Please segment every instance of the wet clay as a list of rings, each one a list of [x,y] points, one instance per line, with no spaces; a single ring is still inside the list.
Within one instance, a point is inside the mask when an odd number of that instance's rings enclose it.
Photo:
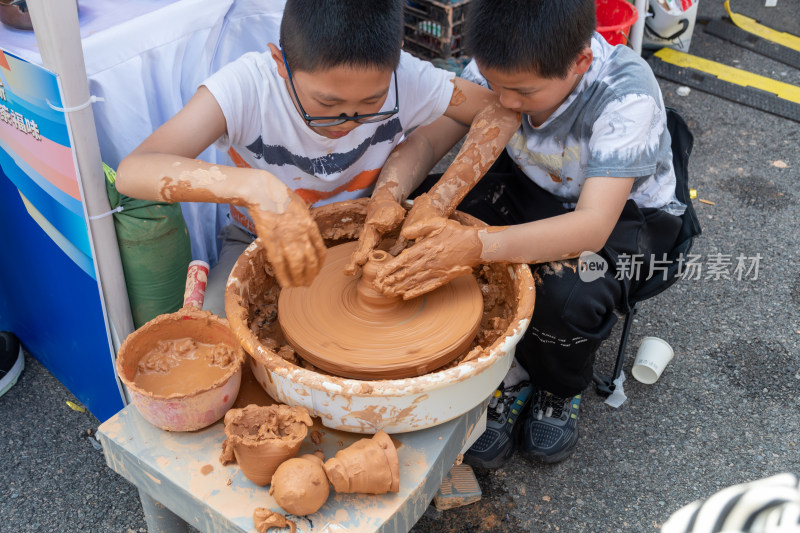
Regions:
[[[192,308],[184,308],[175,313],[159,315],[129,336],[120,348],[117,359],[117,369],[121,379],[128,386],[147,395],[160,398],[177,397],[206,390],[220,384],[240,369],[245,357],[245,353],[228,327],[228,322],[208,312]]]
[[[259,247],[243,266],[243,271],[235,269],[238,273],[229,280],[226,295],[226,312],[230,318],[241,314],[241,319],[261,346],[296,366],[305,366],[294,357],[294,350],[287,342],[278,322],[278,300],[282,289],[277,283],[263,247]],[[509,278],[507,266],[499,264],[475,267],[473,273],[483,296],[483,314],[477,336],[469,347],[470,358],[474,358],[476,347],[481,353],[506,334],[509,324],[518,320],[518,289],[513,279]],[[311,211],[329,249],[357,238],[366,217],[368,198],[331,204]],[[481,224],[476,218],[457,211],[451,217],[460,223],[474,225]],[[463,361],[467,357],[459,357],[449,365]],[[319,379],[330,380],[330,376],[321,373]]]
[[[253,518],[254,524],[258,533],[265,533],[271,528],[290,528],[290,533],[296,533],[296,523],[287,519],[282,515],[265,508],[256,508],[253,514]]]
[[[231,409],[225,415],[225,432],[227,439],[223,442],[220,462],[224,465],[237,462],[245,476],[256,484],[262,486],[269,484],[276,469],[283,461],[297,455],[302,441],[306,436],[309,428],[313,423],[306,409],[302,407],[291,407],[287,405],[272,405],[264,407],[255,405],[250,405],[241,409]]]
[[[281,508],[287,512],[299,516],[304,516],[315,512],[323,506],[328,498],[330,490],[329,481],[323,468],[323,460],[320,456],[307,454],[296,458],[289,459],[281,464],[274,473],[269,492]]]
[[[410,248],[403,251],[400,255],[381,267],[377,274],[375,285],[383,294],[402,295],[403,299],[412,299],[434,290],[456,278],[472,272],[472,268],[482,262],[481,257],[483,246],[480,235],[482,230],[473,226],[462,225],[452,220],[441,219],[445,224],[433,233],[419,240]]]
[[[400,431],[418,430],[442,422],[442,418],[426,417],[418,421],[414,407],[400,411],[391,407],[392,398],[418,394],[442,387],[461,387],[498,363],[508,360],[509,341],[526,326],[532,313],[535,294],[530,270],[524,265],[493,264],[476,267],[471,271],[483,294],[483,314],[479,331],[465,355],[421,377],[404,379],[367,381],[339,377],[311,367],[307,363],[293,364],[279,355],[279,349],[287,344],[278,324],[277,301],[281,290],[271,272],[265,249],[256,241],[238,260],[228,280],[226,294],[226,311],[233,330],[255,361],[254,369],[261,373],[259,383],[280,402],[297,402],[295,391],[305,391],[323,400],[313,404],[316,413],[328,428],[369,433],[378,424]],[[326,245],[331,247],[357,239],[366,218],[368,198],[329,204],[312,210],[312,215],[317,222]],[[341,423],[338,408],[342,399],[356,411],[364,411],[369,416],[356,415],[355,423]],[[465,225],[483,225],[476,218],[456,211],[451,218]],[[488,396],[493,390],[476,390],[476,396]],[[385,236],[384,241],[397,237],[397,232]],[[456,416],[463,407],[453,406]],[[428,399],[414,405],[422,406]]]
[[[330,248],[319,275],[310,287],[285,289],[280,294],[278,302],[278,317],[284,336],[302,358],[322,369],[335,375],[360,379],[392,379],[417,376],[428,373],[462,355],[469,347],[479,327],[483,311],[482,294],[473,276],[462,276],[439,288],[418,298],[403,300],[398,297],[386,297],[374,288],[375,273],[382,263],[391,258],[388,253],[379,250],[372,253],[360,276],[346,276],[344,268],[358,243],[352,242]]]
[[[400,191],[400,186],[395,178],[387,177],[385,182],[377,186],[367,207],[367,216],[356,248],[353,255],[345,268],[345,274],[354,275],[358,272],[358,268],[368,261],[370,252],[374,250],[380,243],[383,235],[400,227],[404,219],[406,212],[397,198],[404,198],[410,191]],[[397,156],[398,147],[393,152],[389,159]],[[388,173],[396,175],[397,170],[393,169]],[[380,182],[384,177],[384,173],[382,172]]]
[[[396,448],[389,435],[382,431],[378,431],[372,438],[365,438],[358,441],[347,448],[336,453],[335,457],[328,459],[324,464],[325,471],[336,492],[345,493],[383,494],[387,492],[399,492],[399,463]]]
[[[199,390],[207,389],[227,374],[231,366],[237,362],[235,348],[224,343],[214,344],[198,342],[191,338],[187,338],[158,340],[151,350],[146,353],[138,363],[134,383],[142,389],[159,396],[166,396],[172,394],[186,394]]]
[[[273,265],[277,279],[284,286],[309,285],[316,274],[325,254],[325,247],[316,225],[310,215],[305,201],[271,174],[255,170],[213,165],[202,161],[185,159],[163,154],[147,154],[146,158],[138,158],[139,165],[138,174],[147,174],[147,179],[141,180],[146,183],[152,182],[152,176],[163,175],[156,184],[158,188],[155,199],[171,201],[192,201],[226,203],[247,207],[253,220],[257,234],[264,244]],[[126,177],[130,171],[125,167],[122,171]],[[137,197],[148,198],[150,193]]]

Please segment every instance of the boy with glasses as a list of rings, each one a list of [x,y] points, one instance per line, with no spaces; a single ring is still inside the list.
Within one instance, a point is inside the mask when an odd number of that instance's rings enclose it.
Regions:
[[[270,42],[268,53],[247,53],[206,80],[182,110],[152,134],[119,165],[116,184],[120,192],[137,198],[173,201],[206,201],[231,204],[231,224],[223,230],[223,246],[208,281],[206,308],[224,317],[224,287],[232,265],[256,234],[261,238],[281,286],[309,285],[323,261],[325,248],[306,206],[363,197],[376,190],[369,211],[383,221],[387,215],[382,198],[400,202],[424,179],[429,170],[457,140],[450,132],[465,124],[480,123],[482,136],[490,127],[494,137],[485,144],[495,156],[477,165],[485,172],[518,125],[518,114],[503,109],[490,91],[402,52],[403,0],[288,0],[280,28],[280,46]],[[211,144],[229,153],[237,168],[215,165],[192,159]]]

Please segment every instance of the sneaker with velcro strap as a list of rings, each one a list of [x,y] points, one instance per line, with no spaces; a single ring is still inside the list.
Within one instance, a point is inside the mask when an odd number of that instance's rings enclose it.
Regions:
[[[523,425],[520,447],[520,452],[531,459],[546,463],[555,463],[565,459],[574,452],[578,439],[578,415],[581,398],[580,394],[570,397],[561,397],[540,389],[535,389],[532,394],[530,412]]]
[[[519,426],[518,422],[528,404],[533,387],[527,380],[511,387],[504,387],[502,382],[500,388],[496,390],[487,408],[487,426],[483,434],[478,438],[464,455],[464,462],[474,467],[491,469],[500,467],[513,456],[515,437]]]

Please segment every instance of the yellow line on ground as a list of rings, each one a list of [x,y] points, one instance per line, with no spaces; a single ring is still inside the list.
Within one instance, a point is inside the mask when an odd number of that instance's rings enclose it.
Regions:
[[[755,19],[733,12],[730,7],[729,0],[725,0],[725,7],[730,17],[734,24],[743,30],[770,41],[777,43],[794,50],[800,52],[800,37],[787,33],[774,30],[757,22]]]
[[[722,80],[741,86],[747,86],[759,89],[774,94],[780,98],[796,103],[800,103],[800,87],[779,81],[709,60],[668,48],[662,48],[653,55],[668,63],[681,67],[690,68],[711,74]]]

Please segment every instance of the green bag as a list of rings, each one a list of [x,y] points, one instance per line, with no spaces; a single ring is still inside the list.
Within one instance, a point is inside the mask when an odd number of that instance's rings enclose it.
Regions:
[[[158,315],[176,311],[182,307],[188,265],[192,261],[189,235],[179,204],[139,200],[120,194],[115,187],[116,172],[104,163],[107,192],[112,210],[122,206],[122,210],[114,214],[114,223],[134,324],[137,328]]]

